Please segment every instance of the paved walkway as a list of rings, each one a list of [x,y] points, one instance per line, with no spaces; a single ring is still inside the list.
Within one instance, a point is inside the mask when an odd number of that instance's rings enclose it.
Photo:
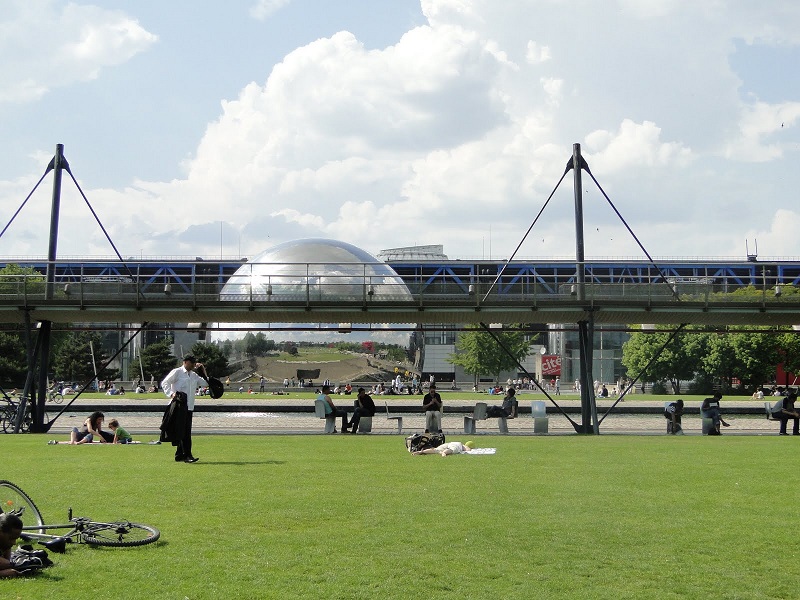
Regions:
[[[200,399],[193,419],[193,431],[198,434],[323,434],[324,422],[309,412],[270,412],[270,406],[286,406],[287,400],[279,397],[273,400],[259,398],[252,401],[252,411],[246,411],[251,405],[250,401],[232,400],[226,402]],[[165,400],[131,398],[130,403],[149,408],[137,413],[121,410],[123,402],[116,400],[101,409],[106,413],[106,422],[116,416],[123,426],[142,441],[157,437]],[[763,411],[763,402],[746,401],[728,402],[723,407],[731,426],[722,432],[729,435],[777,435],[778,423],[769,420],[759,414],[736,414],[737,410]],[[666,419],[658,412],[651,414],[609,414],[600,425],[600,434],[664,435],[666,431]],[[102,405],[102,401],[78,399],[56,422],[50,431],[54,438],[66,436],[74,426],[80,426],[90,411]],[[446,400],[443,428],[446,435],[463,436],[463,413],[447,413],[447,407],[474,407],[474,401]],[[387,420],[382,401],[377,401],[379,411],[373,419],[373,434],[398,434],[395,420]],[[549,413],[549,435],[568,435],[576,432],[566,417],[559,413]],[[424,416],[420,413],[394,413],[403,415],[403,436],[424,431]],[[533,435],[533,421],[528,413],[508,422],[510,435]],[[659,411],[664,401],[638,400],[622,402],[627,410]],[[698,414],[688,414],[683,417],[685,435],[701,435],[701,423]],[[497,419],[490,419],[477,422],[477,435],[499,434]],[[408,398],[389,397],[389,406],[406,407],[417,406]],[[557,399],[558,404],[566,409],[579,409],[581,403],[576,399]],[[602,416],[612,402],[601,399],[598,403],[598,415]],[[51,418],[63,407],[58,405],[48,406],[48,413]],[[579,423],[581,414],[571,413],[570,417]],[[205,412],[202,408],[213,408],[214,412]],[[301,402],[297,405],[307,406],[307,401]],[[520,404],[527,403],[523,395]],[[342,407],[350,404],[338,401]],[[232,407],[230,412],[224,411],[227,406]],[[337,430],[342,420],[337,418]]]

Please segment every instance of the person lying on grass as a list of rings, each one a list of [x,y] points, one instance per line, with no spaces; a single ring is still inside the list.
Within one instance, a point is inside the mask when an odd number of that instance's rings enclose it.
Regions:
[[[475,447],[474,442],[470,441],[463,443],[455,441],[457,442],[447,442],[444,444],[432,448],[428,448],[413,452],[412,455],[435,454],[439,454],[443,457],[453,454],[459,454],[467,452]]]

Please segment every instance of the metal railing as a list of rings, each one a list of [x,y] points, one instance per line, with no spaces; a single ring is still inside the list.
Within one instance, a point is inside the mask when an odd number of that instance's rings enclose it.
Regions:
[[[563,270],[550,274],[532,273],[504,276],[497,280],[495,274],[460,276],[444,273],[433,277],[427,274],[405,274],[401,277],[387,272],[385,263],[365,264],[288,263],[269,265],[270,273],[264,273],[264,264],[243,264],[233,277],[202,273],[191,267],[182,272],[167,268],[154,270],[153,263],[128,265],[129,275],[99,273],[96,263],[85,263],[76,267],[73,262],[68,273],[56,271],[55,281],[47,284],[43,273],[0,274],[0,304],[11,304],[22,307],[43,302],[68,305],[115,304],[123,303],[138,306],[149,303],[190,302],[200,304],[224,302],[264,303],[275,302],[356,302],[365,303],[388,302],[438,303],[452,301],[469,304],[516,303],[528,304],[556,300],[570,301],[580,295],[575,272],[566,275]],[[678,303],[690,301],[711,304],[736,302],[780,304],[797,303],[800,299],[793,285],[774,277],[760,286],[731,276],[665,277],[654,268],[625,277],[593,273],[586,277],[582,302],[604,301]]]

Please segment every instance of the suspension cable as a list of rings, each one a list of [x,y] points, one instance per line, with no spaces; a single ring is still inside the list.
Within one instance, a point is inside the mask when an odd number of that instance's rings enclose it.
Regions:
[[[543,205],[516,248],[508,260],[507,259],[500,272],[492,283],[484,296],[483,301],[485,302],[494,287],[500,279],[509,263],[513,260],[520,248],[544,211],[565,177],[568,171],[565,171]]]
[[[48,165],[48,167],[25,199],[19,207],[6,225],[0,233],[0,239],[21,211],[27,202],[38,188],[43,180],[47,175],[52,167]]]
[[[662,281],[669,287],[672,294],[675,299],[680,300],[675,286],[672,286],[666,278],[664,272],[656,263],[632,229],[611,200],[587,166],[586,170],[589,175],[606,200],[622,223],[636,242],[639,247],[649,260],[651,264],[657,271]]]
[[[89,201],[78,182],[67,165],[66,169],[76,186],[79,192],[104,234],[109,243],[113,249],[116,255],[132,280],[136,280],[136,279],[128,265],[121,255]],[[137,284],[137,291],[141,296],[143,293]]]
[[[569,420],[573,427],[577,428],[578,424],[570,417],[539,383],[537,379],[530,374],[511,352],[502,341],[485,323],[481,322],[480,325],[484,331],[488,333],[508,356],[514,360],[518,367],[555,406],[561,413],[565,417]]]
[[[598,421],[598,427],[605,418],[634,386],[637,382],[647,371],[679,333],[688,325],[684,323],[674,330],[666,341],[645,366],[641,371],[631,382],[620,395],[617,399],[606,411]]]

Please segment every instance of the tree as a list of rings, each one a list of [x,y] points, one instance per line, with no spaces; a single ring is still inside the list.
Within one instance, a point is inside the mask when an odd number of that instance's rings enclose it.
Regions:
[[[108,378],[113,379],[120,375],[118,371],[107,367],[103,370],[102,366],[108,361],[108,357],[102,352],[101,335],[96,332],[71,332],[55,352],[52,366],[57,378],[80,382],[88,382],[94,378],[94,364],[98,366],[98,378],[103,379]],[[90,347],[90,341],[93,346],[95,363],[92,360],[92,351]]]
[[[387,359],[394,362],[403,362],[407,360],[407,352],[402,348],[398,346],[394,345],[387,348]]]
[[[14,332],[0,332],[0,381],[3,387],[21,387],[25,380],[28,366],[26,345],[22,334]]]
[[[217,345],[200,342],[196,342],[192,347],[190,351],[196,358],[198,362],[203,363],[209,376],[218,376],[230,374],[228,361],[223,352]]]
[[[0,295],[30,295],[43,294],[45,287],[45,276],[32,267],[22,267],[14,263],[10,263],[0,269]]]
[[[248,332],[243,339],[245,355],[252,357],[259,356],[266,356],[268,352],[274,350],[276,346],[275,341],[267,338],[263,332],[258,332],[255,336],[252,332]]]
[[[507,354],[492,336],[487,332],[473,327],[470,331],[462,332],[456,344],[457,352],[449,357],[448,361],[452,364],[461,366],[464,371],[477,377],[483,374],[491,374],[498,383],[502,371],[519,371],[518,363],[530,352],[530,345],[524,333],[520,331],[501,331],[495,332],[498,338],[509,351],[511,355]]]
[[[671,332],[658,330],[666,328],[660,325],[655,332],[647,333],[640,331],[632,333],[630,338],[622,347],[622,363],[626,368],[630,377],[639,376],[641,381],[651,383],[668,381],[676,394],[680,393],[681,381],[693,379],[697,370],[698,362],[704,351],[704,334],[690,330],[677,334],[650,366],[646,369],[648,364],[669,339]]]
[[[724,381],[727,388],[732,388],[734,379],[739,379],[743,388],[753,389],[773,380],[777,364],[781,362],[781,355],[778,336],[768,333],[741,331],[741,326],[730,327],[728,334],[709,337],[706,355],[702,359],[703,368],[712,375]]]
[[[158,342],[149,345],[141,349],[140,356],[133,362],[137,373],[144,372],[145,376],[153,380],[160,382],[169,371],[176,366],[177,359],[172,352],[172,341],[169,337]],[[141,367],[138,365],[141,361]]]
[[[800,332],[788,330],[778,336],[778,343],[785,373],[800,374]],[[787,385],[792,383],[788,381],[782,382]]]

